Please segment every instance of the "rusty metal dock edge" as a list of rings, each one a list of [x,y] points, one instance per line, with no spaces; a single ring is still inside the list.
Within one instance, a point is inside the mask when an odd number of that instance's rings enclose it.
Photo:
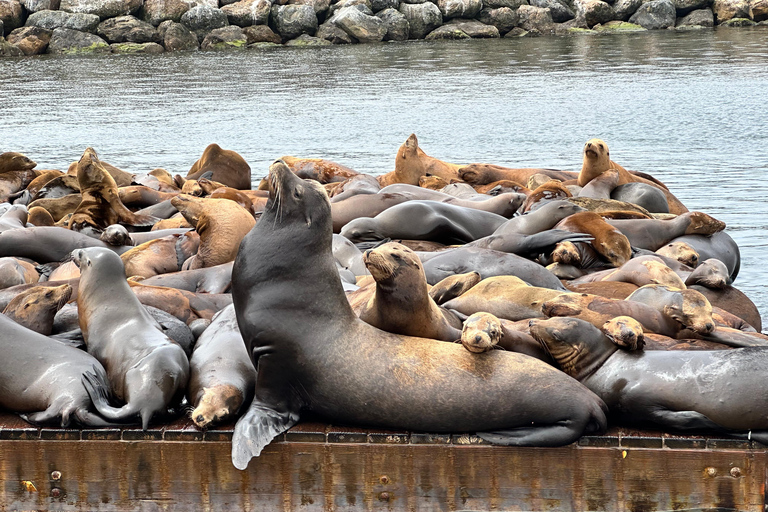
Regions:
[[[318,423],[301,423],[277,439],[243,472],[234,468],[230,460],[231,426],[201,432],[186,419],[144,432],[136,429],[73,430],[32,427],[12,415],[0,415],[0,511],[199,511],[203,510],[282,511],[364,511],[371,510],[394,511],[520,511],[537,510],[582,511],[731,510],[764,512],[767,448],[757,442],[612,428],[606,435],[582,438],[579,442],[562,448],[519,448],[491,446],[471,435],[437,435],[339,427]]]

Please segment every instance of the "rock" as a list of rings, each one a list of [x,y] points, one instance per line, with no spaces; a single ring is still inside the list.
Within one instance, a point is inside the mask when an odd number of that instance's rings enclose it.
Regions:
[[[327,22],[320,25],[316,33],[316,37],[324,39],[334,44],[350,44],[354,42],[349,34],[331,22]]]
[[[176,22],[180,22],[183,15],[190,9],[199,5],[207,5],[213,8],[219,8],[218,0],[144,0],[140,15],[141,19],[153,25],[157,26],[163,22],[168,20]]]
[[[533,30],[537,30],[542,33],[550,33],[554,31],[554,23],[551,15],[549,9],[542,8],[529,5],[524,5],[517,9],[519,20],[518,25],[525,30],[529,32]]]
[[[193,32],[197,37],[199,42],[202,42],[206,34],[215,29],[224,27],[228,25],[227,15],[220,9],[211,7],[207,5],[198,5],[184,13],[181,18],[181,23]]]
[[[271,10],[270,19],[270,26],[285,40],[292,40],[303,34],[315,35],[318,25],[318,21],[313,8],[306,5],[284,5],[286,6],[273,5]],[[291,45],[293,46],[318,46],[313,42],[305,38]],[[329,44],[329,42],[322,40]]]
[[[337,12],[330,21],[342,29],[349,35],[362,43],[379,42],[383,40],[387,33],[387,28],[382,20],[376,16],[364,14],[354,7],[346,7]]]
[[[344,8],[349,7],[356,7],[366,14],[372,14],[373,12],[371,5],[370,0],[342,0],[337,2],[330,6],[328,13],[329,19],[335,15],[339,11]]]
[[[129,42],[123,42],[119,43],[115,43],[110,45],[111,52],[118,54],[157,54],[164,53],[165,50],[162,45],[154,42],[139,43]]]
[[[630,17],[629,22],[639,25],[650,30],[664,29],[674,27],[676,19],[676,12],[674,4],[671,0],[653,0],[640,6],[634,15]]]
[[[431,0],[401,0],[400,3],[415,4],[421,4],[427,2]]]
[[[642,4],[642,0],[617,0],[613,5],[614,15],[615,19],[621,21],[627,21],[637,10]]]
[[[137,43],[160,42],[161,39],[155,27],[132,16],[122,16],[108,19],[100,23],[97,29],[97,34],[106,40],[110,43],[121,43],[126,42]]]
[[[422,39],[430,32],[443,24],[442,14],[437,6],[430,2],[422,4],[412,4],[400,3],[399,12],[403,13],[409,24],[409,39]]]
[[[2,20],[0,20],[0,38],[3,38],[3,41],[5,41],[3,35],[4,37],[4,25]]]
[[[11,44],[17,47],[22,51],[24,55],[36,55],[45,53],[54,31],[34,26],[25,26],[13,30],[8,36],[7,41]]]
[[[749,15],[749,0],[715,0],[713,3],[712,8],[717,25],[727,20],[735,18],[747,18]]]
[[[680,28],[691,27],[714,27],[714,15],[711,9],[707,8],[708,9],[702,9],[696,10],[677,20],[676,27]]]
[[[494,26],[499,31],[500,35],[504,35],[514,28],[518,24],[519,17],[516,11],[506,7],[489,9],[486,8],[482,9],[478,15],[478,20],[482,23]]]
[[[375,13],[382,11],[389,8],[396,9],[398,8],[400,2],[397,0],[371,0],[371,10]]]
[[[514,10],[518,9],[521,5],[528,5],[528,0],[484,0],[483,5],[484,8],[492,9],[501,8],[505,7]]]
[[[553,20],[556,23],[562,23],[572,19],[575,17],[575,13],[566,3],[561,0],[530,0],[530,5],[537,7],[549,9]]]
[[[35,26],[51,30],[58,28],[66,28],[86,32],[95,33],[100,21],[99,16],[91,14],[74,14],[62,11],[51,11],[43,10],[31,14],[27,19],[26,26]]]
[[[576,4],[577,16],[583,16],[588,27],[591,27],[597,24],[603,24],[616,18],[613,8],[608,4],[600,0],[576,0]]]
[[[640,32],[648,30],[639,25],[622,21],[614,20],[602,25],[595,25],[594,30],[600,33],[634,32]]]
[[[21,4],[18,0],[0,0],[0,20],[3,24],[4,32],[0,32],[0,36],[4,33],[10,34],[15,29],[24,25],[24,10]]]
[[[316,14],[321,16],[328,12],[330,7],[330,0],[289,0],[288,3],[290,5],[308,5],[312,6]]]
[[[750,18],[757,22],[768,20],[768,0],[750,0],[749,4],[750,6],[750,10],[749,14]]]
[[[180,23],[168,21],[169,24],[166,29],[163,38],[163,43],[167,51],[178,51],[197,50],[199,45],[197,36],[187,27]]]
[[[384,40],[387,41],[404,41],[408,39],[408,35],[410,30],[408,21],[402,13],[393,8],[388,8],[375,14],[382,20],[387,30]]]
[[[706,8],[711,6],[713,0],[673,0],[676,10],[678,17],[683,16],[695,10]]]
[[[428,34],[424,39],[428,41],[437,40],[453,40],[470,39],[470,36],[454,25],[445,24],[437,28]]]
[[[255,25],[243,29],[243,34],[246,36],[247,44],[262,43],[268,43],[281,44],[282,41],[280,37],[276,34],[266,25]]]
[[[568,27],[563,30],[564,35],[596,35],[599,33],[596,31],[591,29],[579,27]],[[564,27],[558,27],[562,30]]]
[[[3,36],[0,36],[0,57],[20,57],[24,56],[22,50],[15,46],[7,42]],[[0,30],[2,27],[2,23],[0,20]]]
[[[64,11],[74,13],[93,14],[98,16],[103,20],[109,18],[136,13],[142,5],[142,0],[61,0],[60,5],[60,9]]]
[[[217,50],[231,48],[244,48],[247,44],[247,39],[240,27],[236,26],[229,26],[221,28],[215,29],[206,35],[201,45],[201,50]]]
[[[75,54],[88,53],[109,52],[109,44],[97,35],[66,28],[56,28],[53,32],[49,43],[47,52],[51,54]]]
[[[465,18],[470,19],[475,17],[483,7],[483,0],[438,0],[437,5],[444,19],[459,18]]]
[[[301,35],[285,43],[285,46],[298,47],[309,47],[330,46],[331,42],[327,41],[327,40],[311,36],[307,34],[301,34]]]
[[[500,36],[499,30],[494,26],[485,24],[475,20],[454,19],[449,21],[446,25],[451,25],[461,30],[472,38],[499,38]]]
[[[722,27],[749,27],[757,25],[755,22],[747,18],[733,18],[722,22],[719,26]]]
[[[58,10],[60,6],[60,0],[20,0],[20,2],[25,9],[30,12],[37,12],[43,10]]]
[[[169,20],[165,20],[158,25],[156,29],[161,40],[164,39],[166,30],[173,22],[174,21]]]
[[[226,5],[220,9],[226,14],[229,24],[241,27],[247,27],[253,25],[264,25],[268,23],[272,4],[269,0],[243,0],[230,4]]]

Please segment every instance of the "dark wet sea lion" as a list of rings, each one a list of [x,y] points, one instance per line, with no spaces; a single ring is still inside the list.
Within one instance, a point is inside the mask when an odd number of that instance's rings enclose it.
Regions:
[[[140,281],[142,285],[174,288],[199,293],[219,294],[227,292],[231,285],[231,273],[233,262],[229,262],[219,265],[198,269],[167,273],[148,278]]]
[[[452,275],[440,281],[430,288],[429,293],[430,297],[439,305],[460,296],[481,281],[481,277],[478,272],[472,271],[467,273]]]
[[[619,173],[615,170],[609,170],[604,172],[592,179],[587,183],[583,185],[578,197],[584,198],[601,199],[610,199],[612,190],[618,185],[619,179]]]
[[[29,215],[26,207],[22,205],[13,205],[5,211],[0,217],[0,233],[13,229],[25,229]]]
[[[331,250],[332,224],[329,199],[319,184],[298,179],[285,165],[278,161],[270,167],[270,201],[259,223],[243,240],[233,271],[233,297],[239,326],[252,359],[259,361],[255,397],[248,412],[236,423],[232,452],[234,466],[243,469],[273,438],[296,423],[303,408],[335,422],[436,432],[482,431],[481,436],[493,442],[514,445],[560,445],[572,442],[585,432],[602,430],[605,426],[601,402],[570,379],[535,359],[499,350],[475,356],[456,344],[396,335],[381,331],[359,320],[348,305],[337,274]],[[481,385],[483,393],[474,392]]]
[[[562,200],[549,203],[534,211],[513,218],[507,221],[498,228],[493,234],[496,235],[511,233],[530,235],[551,229],[560,221],[573,214],[586,211],[585,209],[569,202]]]
[[[216,144],[210,144],[204,151],[202,155],[192,166],[185,179],[197,180],[208,172],[213,172],[210,179],[234,188],[247,190],[251,189],[251,169],[243,157],[233,150],[225,150]]]
[[[132,246],[112,247],[99,240],[80,233],[57,227],[33,227],[20,230],[13,230],[0,234],[0,256],[14,256],[28,258],[39,263],[59,262],[69,257],[73,250],[88,247],[108,247],[120,254],[132,248]]]
[[[632,203],[637,205],[652,213],[669,213],[669,208],[666,197],[663,191],[657,187],[646,183],[635,182],[619,185],[610,192],[610,198],[615,200]]]
[[[655,251],[661,248],[679,237],[686,235],[712,235],[724,229],[726,224],[704,213],[695,211],[685,213],[669,220],[647,219],[612,219],[607,222],[617,228],[627,237],[633,247]]]
[[[698,253],[700,262],[712,258],[720,260],[727,266],[731,279],[735,280],[738,275],[740,268],[740,254],[739,247],[730,235],[724,231],[720,231],[710,236],[698,235],[688,235],[677,237],[669,243],[680,242],[684,242],[691,246]]]
[[[40,334],[47,335],[51,334],[55,315],[67,302],[70,298],[73,288],[69,285],[66,284],[54,287],[33,287],[15,297],[4,309],[2,314],[21,325]]]

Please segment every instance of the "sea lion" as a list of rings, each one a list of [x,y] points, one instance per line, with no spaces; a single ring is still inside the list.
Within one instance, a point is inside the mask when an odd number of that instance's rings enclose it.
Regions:
[[[611,192],[617,187],[619,180],[619,174],[617,170],[610,169],[598,175],[582,186],[582,188],[578,195],[580,198],[603,199],[611,199]]]
[[[71,194],[80,194],[80,186],[76,176],[65,174],[52,178],[42,186],[30,197],[31,202],[40,199],[54,199],[64,197]]]
[[[142,282],[136,282],[130,279],[128,283],[132,291],[143,305],[157,308],[169,313],[188,325],[199,318],[209,320],[220,310],[232,303],[231,295],[227,293],[215,294],[190,292],[186,290],[154,285],[146,285]]]
[[[347,238],[334,233],[333,238],[332,251],[335,259],[341,266],[341,267],[350,271],[356,276],[368,275],[370,274],[363,261],[363,253]]]
[[[619,201],[631,203],[641,207],[652,213],[669,213],[669,207],[665,193],[657,187],[646,183],[634,182],[616,186],[610,193],[609,198]],[[595,182],[596,177],[590,183]]]
[[[686,243],[682,242],[672,242],[674,243],[669,243],[658,249],[654,252],[659,256],[671,258],[679,262],[692,268],[694,268],[698,265],[699,259],[699,254],[693,247]]]
[[[585,209],[581,207],[564,200],[550,202],[538,209],[510,219],[500,226],[493,234],[498,235],[509,233],[514,233],[530,235],[553,228],[557,223],[573,214],[586,211]]]
[[[143,243],[125,252],[120,256],[124,264],[126,277],[138,276],[148,278],[160,274],[180,271],[185,261],[198,253],[201,242],[200,236],[195,231],[187,233],[172,235]]]
[[[0,173],[31,170],[38,164],[23,154],[16,152],[5,152],[0,155]]]
[[[624,300],[639,287],[633,283],[621,282],[601,281],[593,282],[579,283],[572,281],[565,281],[565,287],[569,290],[581,294],[597,295],[606,298]]]
[[[416,134],[411,134],[398,150],[395,161],[395,171],[377,177],[379,184],[383,187],[395,183],[404,183],[418,186],[419,178],[428,174],[441,177],[448,180],[459,177],[458,172],[460,165],[445,162],[426,155],[419,146]]]
[[[522,327],[520,322],[512,322],[504,319],[500,319],[490,313],[478,312],[468,317],[463,324],[461,342],[466,349],[474,353],[480,353],[495,349],[505,350],[527,355],[540,360],[554,367],[554,361],[551,357],[530,334],[525,320],[526,327]]]
[[[527,212],[535,210],[548,203],[553,201],[566,199],[572,196],[571,192],[559,181],[555,180],[549,180],[536,188],[530,192],[522,206],[522,211]]]
[[[511,180],[500,180],[483,185],[472,185],[478,193],[493,195],[497,195],[501,193],[510,192],[521,193],[526,195],[530,194],[531,190],[519,183]]]
[[[190,362],[190,376],[187,395],[193,409],[190,413],[190,417],[198,427],[202,428],[238,415],[243,407],[250,403],[256,383],[256,371],[247,352],[238,327],[233,306],[228,306],[215,315],[210,324],[197,340]]]
[[[236,424],[232,444],[232,461],[241,470],[275,437],[297,422],[303,408],[338,423],[438,432],[475,432],[492,442],[514,445],[560,445],[570,443],[586,432],[605,429],[601,402],[576,383],[538,360],[500,350],[474,356],[456,344],[397,335],[381,331],[357,319],[348,304],[336,272],[331,250],[332,222],[327,194],[317,182],[300,180],[279,160],[270,167],[270,201],[260,221],[244,239],[233,269],[233,296],[238,323],[247,348],[253,360],[258,360],[258,373],[254,399],[247,413]]]
[[[65,218],[68,214],[72,214],[80,204],[82,200],[82,194],[72,194],[59,198],[50,199],[46,198],[36,200],[31,202],[28,206],[29,211],[37,207],[42,208],[48,211],[54,221],[58,222]]]
[[[438,176],[426,175],[419,178],[418,186],[429,189],[439,191],[450,184],[450,181]]]
[[[257,212],[257,208],[253,204],[249,196],[236,189],[229,187],[217,187],[207,196],[212,199],[227,199],[233,201],[238,204],[253,215]],[[259,208],[258,211],[263,210],[263,208]],[[204,182],[208,180],[200,180]]]
[[[699,264],[696,268],[689,272],[683,271],[678,271],[678,274],[685,279],[685,286],[700,285],[708,288],[717,289],[724,289],[732,284],[732,280],[728,274],[728,270],[725,264],[719,260],[711,258]]]
[[[549,230],[530,235],[525,235],[514,233],[493,234],[466,244],[467,247],[477,247],[516,254],[533,259],[542,254],[551,253],[556,245],[566,240],[573,242],[588,242],[593,240],[592,235],[561,230]]]
[[[112,224],[121,223],[136,226],[152,226],[158,219],[148,216],[135,214],[126,208],[120,201],[116,182],[100,162],[93,148],[87,148],[77,165],[77,177],[83,199],[68,222],[68,228],[77,231],[92,231],[99,233]]]
[[[615,267],[619,267],[629,260],[632,252],[629,239],[616,228],[607,222],[599,215],[593,212],[580,212],[566,218],[556,224],[555,229],[561,229],[577,233],[588,233],[595,239],[588,243],[604,258]]]
[[[728,286],[722,289],[712,289],[698,285],[690,285],[690,289],[696,290],[706,297],[712,306],[718,307],[738,316],[754,327],[758,332],[762,331],[762,321],[758,310],[754,303],[742,292],[732,286]]]
[[[25,284],[34,283],[39,280],[39,275],[34,265],[28,262],[14,257],[5,256],[0,258],[0,289],[7,288],[18,285]]]
[[[473,271],[467,273],[452,275],[440,281],[430,288],[429,293],[430,297],[434,300],[436,304],[440,305],[455,298],[460,296],[481,281],[481,277],[478,272]]]
[[[671,220],[645,219],[609,219],[608,223],[616,228],[627,237],[633,247],[655,251],[668,244],[673,240],[685,235],[712,235],[725,229],[725,223],[701,212],[694,211],[681,214]]]
[[[103,161],[99,161],[104,170],[112,177],[118,187],[126,187],[134,184],[135,175],[124,171],[113,165]],[[77,175],[79,161],[71,162],[68,168],[67,174],[75,176]]]
[[[185,179],[197,180],[208,172],[212,172],[210,179],[236,189],[251,190],[251,171],[250,167],[240,154],[231,150],[225,150],[216,144],[210,144],[204,151],[202,155],[192,166]]]
[[[14,204],[28,204],[41,188],[56,177],[62,176],[66,175],[58,170],[47,170],[45,171],[40,171],[40,174],[29,183],[23,191],[16,192],[14,199]]]
[[[643,208],[634,204],[610,199],[596,199],[578,196],[580,197],[571,197],[566,200],[580,206],[586,210],[598,213],[604,218],[619,219],[649,219],[654,218],[652,214]]]
[[[655,256],[646,255],[633,258],[617,268],[593,273],[572,281],[573,284],[589,282],[606,281],[618,281],[631,283],[639,287],[649,284],[657,284],[682,289],[687,287],[679,275],[665,264],[663,260]]]
[[[72,292],[72,287],[66,284],[53,287],[34,287],[16,296],[3,310],[4,315],[19,324],[35,332],[47,336],[51,334],[55,315],[69,300]]]
[[[765,366],[768,362],[768,351],[754,348],[708,351],[625,351],[618,348],[597,329],[588,323],[575,319],[560,318],[543,321],[537,319],[531,327],[531,333],[553,356],[564,371],[584,384],[604,399],[612,414],[627,425],[650,422],[677,430],[711,430],[728,433],[740,430],[739,437],[755,439],[762,443],[768,443],[768,420],[764,412],[768,406],[768,396],[761,387]]]
[[[113,251],[101,247],[75,250],[73,259],[81,270],[80,285],[77,300],[80,325],[89,353],[104,365],[106,376],[86,372],[83,383],[99,413],[110,421],[123,422],[139,419],[145,431],[154,415],[165,413],[170,405],[178,404],[182,398],[189,376],[189,362],[183,349],[164,334],[159,325],[146,311],[129,287],[121,260]],[[108,399],[110,392],[119,400],[126,403],[118,408],[110,405]]]
[[[142,208],[154,205],[172,198],[179,194],[176,192],[162,192],[143,185],[132,185],[134,186],[120,187],[118,190],[120,200],[124,205],[136,208]]]
[[[220,265],[198,269],[167,273],[154,276],[140,281],[142,285],[173,288],[198,293],[219,294],[228,292],[231,284],[231,273],[233,262],[228,262]]]
[[[711,334],[715,328],[715,324],[712,318],[712,306],[703,295],[694,290],[676,289],[661,285],[644,285],[627,297],[627,301],[643,303],[652,307],[666,316],[674,319],[686,327],[699,334]]]
[[[459,178],[464,181],[475,187],[503,180],[507,180],[522,184],[526,184],[532,175],[539,174],[543,174],[552,179],[563,181],[570,180],[577,177],[576,173],[551,169],[535,168],[507,168],[491,164],[475,163],[461,167],[458,171]]]
[[[720,231],[710,236],[698,235],[690,235],[680,236],[670,241],[670,243],[683,242],[688,244],[698,253],[700,262],[701,261],[713,258],[720,260],[727,266],[729,274],[732,280],[735,280],[738,275],[740,268],[740,254],[739,247],[730,235],[724,231]]]
[[[167,170],[160,168],[155,168],[146,175],[136,177],[134,181],[139,185],[143,185],[158,191],[167,193],[178,192],[180,191],[180,187],[178,187],[174,181],[173,176]]]
[[[102,233],[99,238],[100,241],[112,246],[131,246],[136,245],[135,241],[133,240],[125,227],[119,224],[114,224],[107,227]]]
[[[9,201],[17,193],[21,191],[32,181],[38,176],[38,172],[34,170],[21,170],[19,171],[8,171],[0,174],[0,203]]]
[[[57,227],[31,227],[21,230],[11,230],[0,234],[0,256],[14,256],[22,258],[27,258],[40,263],[59,262],[69,257],[74,249],[89,247],[109,247],[119,254],[131,249],[131,246],[113,247],[108,245],[101,241],[81,233]]]
[[[13,229],[25,229],[28,221],[28,211],[26,207],[22,205],[13,205],[5,211],[0,217],[0,233]]]
[[[28,223],[33,226],[53,226],[55,223],[55,221],[50,213],[45,209],[41,207],[37,206],[29,209],[28,214]]]
[[[606,322],[600,329],[606,337],[618,347],[631,351],[644,349],[645,339],[642,326],[636,319],[626,316],[618,316]]]
[[[498,214],[508,218],[513,216],[518,210],[525,199],[524,194],[511,193],[499,194],[495,196],[491,196],[484,194],[475,194],[471,197],[459,197],[439,191],[432,190],[407,184],[398,183],[384,187],[377,193],[381,195],[390,194],[404,194],[411,200],[432,200]],[[373,196],[367,197],[374,200]]]
[[[318,158],[300,158],[286,155],[280,158],[299,177],[305,179],[313,179],[323,184],[335,182],[342,182],[359,174],[358,172],[338,163]]]
[[[378,181],[375,176],[364,174],[359,174],[350,178],[335,188],[332,194],[330,194],[332,203],[338,202],[358,194],[373,194],[378,192],[381,188]]]
[[[20,413],[25,420],[34,424],[57,424],[67,428],[73,422],[86,427],[96,427],[109,426],[108,422],[94,413],[91,400],[81,382],[84,373],[93,372],[100,378],[105,378],[105,370],[97,360],[85,352],[58,342],[19,325],[4,315],[0,315],[0,350],[3,354],[0,364],[0,380],[4,384],[0,393],[0,407]]]

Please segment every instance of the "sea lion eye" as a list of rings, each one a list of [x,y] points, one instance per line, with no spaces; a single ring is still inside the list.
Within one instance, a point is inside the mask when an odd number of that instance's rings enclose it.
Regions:
[[[295,190],[294,188],[293,194],[294,198],[299,199],[303,196],[303,191],[297,188]]]

